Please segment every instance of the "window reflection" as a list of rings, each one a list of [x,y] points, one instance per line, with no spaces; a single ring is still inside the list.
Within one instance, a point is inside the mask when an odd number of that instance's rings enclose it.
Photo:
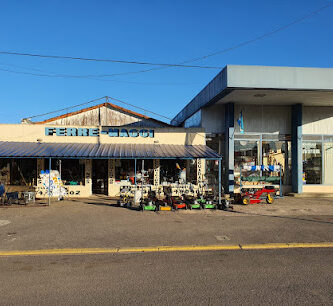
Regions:
[[[235,177],[235,185],[240,185],[240,173],[241,167],[248,166],[260,165],[259,158],[259,154],[260,150],[259,149],[260,141],[236,140],[234,145],[235,147],[234,163],[235,165],[234,171]],[[242,173],[242,179],[247,177],[250,181],[250,177],[260,176],[259,170],[254,172],[246,172]]]
[[[321,143],[303,143],[303,183],[306,184],[321,184],[322,182],[322,147]]]
[[[262,164],[265,165],[281,165],[281,175],[283,184],[291,184],[291,143],[287,141],[263,141],[262,146],[263,155]],[[271,173],[270,176],[278,176],[278,173]]]

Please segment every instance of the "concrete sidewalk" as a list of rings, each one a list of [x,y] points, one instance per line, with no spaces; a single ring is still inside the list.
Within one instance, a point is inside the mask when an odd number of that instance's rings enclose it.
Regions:
[[[333,199],[303,199],[286,197],[276,201],[273,205],[259,204],[246,206],[234,205],[234,212],[230,212],[210,210],[198,211],[200,210],[169,212],[142,212],[114,206],[114,201],[101,197],[58,202],[52,202],[51,206],[13,206],[8,208],[0,207],[0,250],[20,250],[66,248],[97,248],[159,246],[233,244],[308,242],[333,242]]]

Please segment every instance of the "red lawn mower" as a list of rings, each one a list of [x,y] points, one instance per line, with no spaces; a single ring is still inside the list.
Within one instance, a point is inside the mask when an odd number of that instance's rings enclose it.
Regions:
[[[282,171],[281,165],[259,165],[250,166],[250,165],[241,167],[240,171],[241,203],[245,205],[261,203],[265,200],[267,204],[273,204],[277,194],[277,191],[279,191],[279,197],[282,197]],[[252,174],[246,177],[248,182],[250,181],[254,182],[261,183],[261,186],[256,188],[257,185],[251,186],[253,188],[244,188],[246,185],[242,185],[242,181],[245,181],[245,177],[242,176],[242,171],[252,172]],[[271,184],[273,185],[264,185],[265,183]],[[280,187],[276,188],[277,184]],[[275,173],[275,175],[271,174]]]
[[[175,210],[182,209],[187,209],[187,206],[185,200],[180,196],[168,196],[167,199],[168,204]]]
[[[267,204],[273,204],[274,202],[274,198],[276,195],[277,190],[272,186],[266,186],[262,188],[255,190],[249,190],[241,193],[241,200],[242,204],[246,205],[251,204],[256,204],[261,203],[265,200]]]

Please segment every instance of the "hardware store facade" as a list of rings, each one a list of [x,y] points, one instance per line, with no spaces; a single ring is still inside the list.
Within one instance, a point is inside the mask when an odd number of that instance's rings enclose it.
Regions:
[[[163,193],[163,187],[168,185],[179,188],[179,169],[186,169],[186,181],[182,182],[182,188],[189,188],[196,189],[204,179],[205,175],[206,163],[211,162],[214,167],[218,166],[219,155],[205,145],[205,134],[203,130],[197,128],[189,129],[170,127],[114,126],[95,126],[43,124],[1,124],[0,129],[0,180],[5,183],[7,191],[16,191],[35,190],[38,197],[47,197],[48,193],[40,178],[40,174],[50,169],[57,170],[61,173],[61,178],[70,197],[87,197],[95,193],[106,194],[110,196],[118,196],[122,187],[133,188],[141,183],[142,167],[144,168],[145,180],[142,184]]]
[[[241,170],[256,165],[282,165],[282,181],[285,192],[292,191],[296,193],[308,192],[333,193],[333,69],[329,68],[270,67],[262,66],[231,66],[226,67],[191,101],[175,116],[171,123],[176,126],[191,127],[201,127],[205,129],[207,138],[207,145],[223,155],[223,184],[226,192],[238,192],[240,187],[240,179],[246,180],[250,187],[256,187],[255,177],[260,178],[261,173],[246,173]]]

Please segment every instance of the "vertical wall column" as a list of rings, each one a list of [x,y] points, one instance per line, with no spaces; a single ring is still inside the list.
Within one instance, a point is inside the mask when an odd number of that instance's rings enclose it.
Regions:
[[[202,159],[198,159],[196,160],[197,166],[197,184],[200,185],[201,185],[202,181],[203,181],[202,172],[203,170]]]
[[[154,159],[153,161],[154,177],[153,182],[155,187],[158,187],[160,184],[160,160],[158,159]]]
[[[44,161],[44,159],[42,158],[37,158],[37,195],[38,197],[42,197],[45,193],[45,188],[43,186],[42,179],[40,177],[41,171],[44,170],[45,170]]]
[[[89,196],[92,195],[92,178],[91,180],[92,174],[92,160],[90,159],[86,159],[85,162],[85,188],[88,190]]]
[[[292,114],[291,118],[292,120],[291,124],[292,128],[292,139],[291,143],[292,149],[292,191],[296,193],[302,193],[303,189],[303,185],[302,176],[303,172],[302,157],[302,104],[296,104],[292,106]]]
[[[225,167],[224,180],[224,188],[225,192],[229,194],[234,192],[234,103],[227,103],[225,106],[225,147],[224,145],[225,150],[223,158]]]
[[[205,180],[206,168],[206,160],[204,159],[197,159],[197,180],[198,184],[199,182],[201,183]]]
[[[108,162],[108,194],[109,196],[113,196],[115,195],[115,191],[113,187],[114,187],[115,179],[115,160],[113,159],[109,159]]]

